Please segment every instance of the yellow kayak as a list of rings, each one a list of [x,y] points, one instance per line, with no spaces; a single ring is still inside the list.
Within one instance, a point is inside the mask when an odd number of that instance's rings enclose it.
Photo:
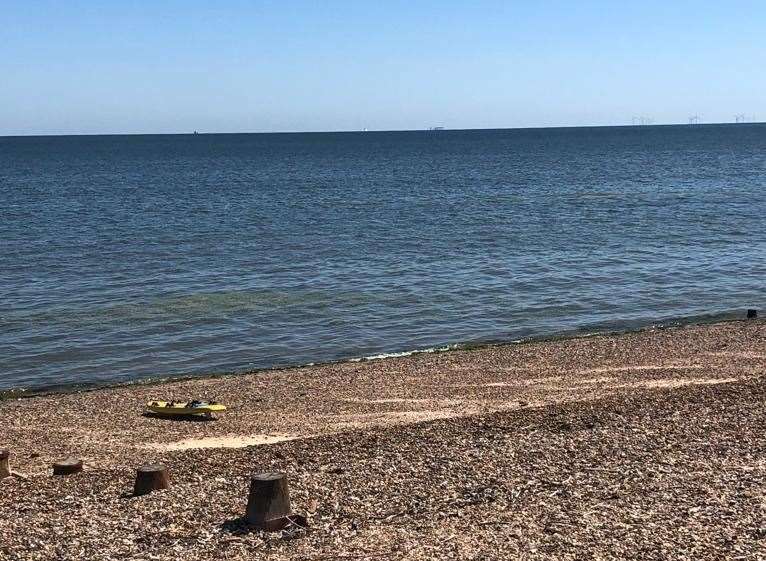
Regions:
[[[195,401],[186,402],[162,401],[151,401],[147,403],[147,410],[160,415],[203,415],[210,416],[212,413],[225,411],[226,407],[215,402]]]

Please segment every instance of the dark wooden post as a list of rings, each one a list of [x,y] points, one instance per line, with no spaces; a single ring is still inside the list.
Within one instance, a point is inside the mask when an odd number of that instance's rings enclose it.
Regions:
[[[134,496],[144,495],[156,490],[166,489],[170,487],[169,479],[166,467],[162,465],[145,465],[138,468],[134,488]]]
[[[83,461],[77,458],[72,457],[68,457],[54,463],[53,468],[53,475],[60,476],[73,474],[81,472],[83,468]]]
[[[7,449],[0,449],[0,479],[2,479],[11,476],[10,463],[9,465],[10,451]]]
[[[747,312],[747,318],[750,319],[756,319],[757,317],[757,310],[755,309],[748,309]]]
[[[258,528],[273,531],[280,530],[290,523],[291,506],[287,478],[284,473],[263,473],[254,475],[251,479],[246,515],[246,522]]]

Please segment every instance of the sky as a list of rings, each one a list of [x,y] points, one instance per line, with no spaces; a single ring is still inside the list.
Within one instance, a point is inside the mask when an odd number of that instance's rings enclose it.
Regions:
[[[732,122],[737,114],[766,121],[766,1],[586,1],[324,0],[238,1],[158,0],[152,1],[0,0],[0,135],[134,133],[302,131],[424,129],[435,125],[450,128],[496,128],[630,124],[635,116],[661,123],[687,122],[690,115],[699,115],[702,122]]]

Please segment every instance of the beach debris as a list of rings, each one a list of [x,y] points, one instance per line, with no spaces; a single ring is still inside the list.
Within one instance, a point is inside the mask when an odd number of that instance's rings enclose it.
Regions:
[[[308,529],[308,520],[305,516],[298,514],[292,514],[284,518],[285,524],[282,530],[281,538],[284,540],[289,540],[298,538],[305,534]]]
[[[747,312],[747,319],[757,319],[757,310],[755,309],[748,309]]]
[[[57,461],[53,465],[53,476],[62,476],[74,474],[81,472],[83,469],[83,461],[74,457],[67,457]]]
[[[7,449],[0,449],[0,479],[2,479],[11,476],[10,463],[9,465],[10,451]]]
[[[251,477],[250,489],[248,499],[245,519],[248,524],[260,529],[271,531],[278,531],[297,526],[305,528],[307,524],[305,517],[292,514],[287,475],[281,472],[258,473]]]
[[[133,496],[139,496],[144,495],[156,490],[166,489],[170,487],[170,483],[167,469],[164,465],[154,464],[149,464],[138,467],[134,487]]]

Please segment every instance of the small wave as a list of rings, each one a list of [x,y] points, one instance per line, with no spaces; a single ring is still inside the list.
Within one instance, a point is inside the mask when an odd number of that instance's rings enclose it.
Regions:
[[[447,345],[446,346],[412,350],[399,352],[385,353],[353,358],[349,359],[349,362],[357,362],[379,360],[391,358],[402,357],[418,354],[444,352],[457,349],[461,346],[457,344]]]

